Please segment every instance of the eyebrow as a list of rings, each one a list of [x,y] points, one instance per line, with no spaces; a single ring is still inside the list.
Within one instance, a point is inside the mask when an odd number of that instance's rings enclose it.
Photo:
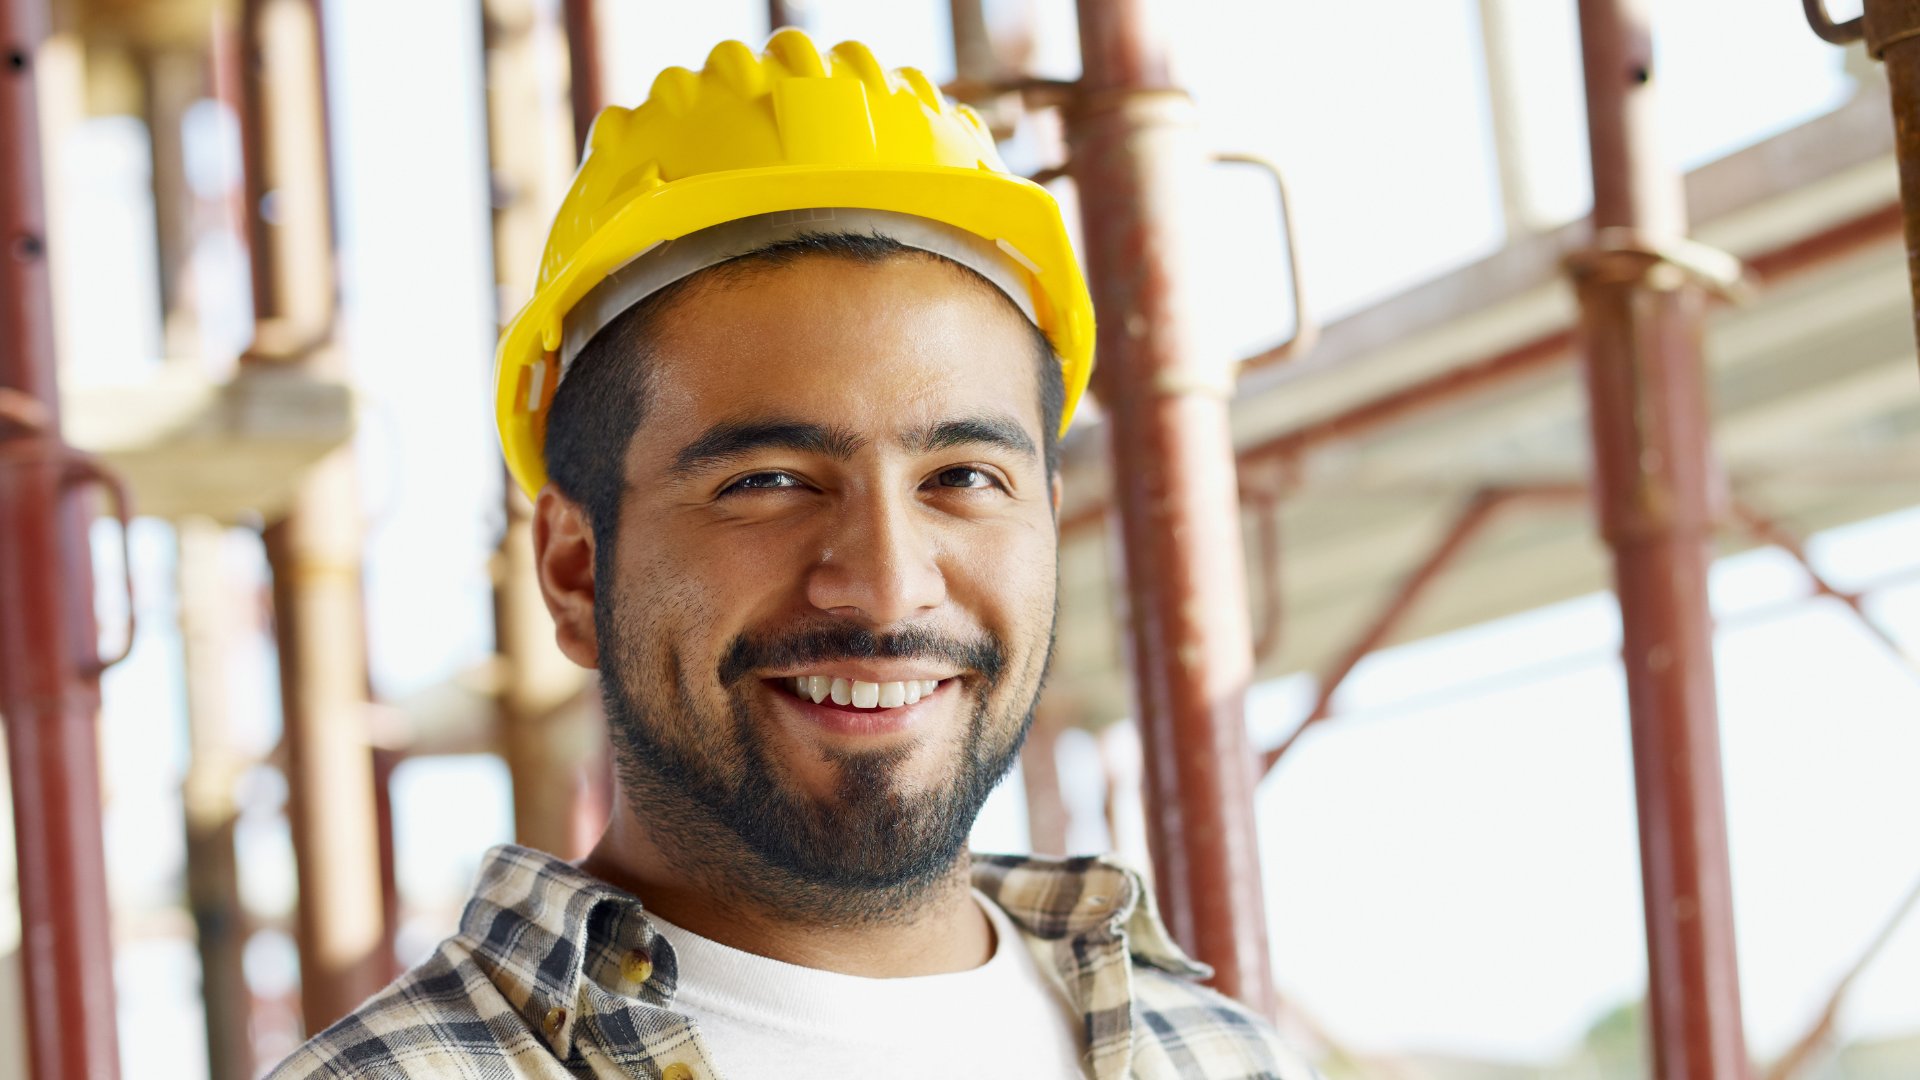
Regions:
[[[683,475],[713,468],[765,449],[783,449],[824,456],[843,461],[851,459],[865,444],[865,439],[850,432],[825,425],[787,420],[721,422],[710,427],[676,454],[672,466],[674,472]]]
[[[689,475],[724,465],[767,449],[789,450],[847,461],[867,445],[866,439],[845,429],[801,421],[776,419],[749,421],[724,421],[713,425],[675,454],[671,469],[676,475]],[[1031,457],[1037,454],[1035,444],[1018,422],[1004,415],[987,414],[941,421],[903,434],[899,443],[910,453],[925,454],[964,445],[988,445]]]
[[[923,454],[965,445],[987,445],[1031,457],[1037,454],[1035,444],[1021,425],[1011,417],[997,414],[984,414],[975,416],[941,421],[927,427],[906,432],[900,442],[909,452]]]

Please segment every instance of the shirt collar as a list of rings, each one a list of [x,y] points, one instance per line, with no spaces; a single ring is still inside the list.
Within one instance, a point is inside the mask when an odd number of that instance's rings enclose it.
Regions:
[[[583,982],[589,980],[624,996],[669,1006],[674,994],[678,969],[670,946],[644,915],[639,899],[551,855],[512,844],[490,849],[483,858],[476,888],[461,917],[460,932],[499,990],[563,1061],[570,1056]],[[974,855],[972,884],[1001,907],[1022,931],[1041,940],[1062,941],[1091,935],[1123,943],[1137,960],[1177,975],[1204,980],[1212,970],[1188,958],[1171,939],[1138,872],[1105,856],[1054,858],[1034,856]]]
[[[1196,979],[1210,979],[1213,969],[1188,957],[1173,940],[1157,912],[1154,896],[1137,870],[1105,855],[1063,858],[975,854],[972,873],[974,885],[1000,905],[1023,931],[1040,939],[1058,941],[1097,933],[1123,941],[1136,959],[1173,974]]]
[[[676,972],[670,949],[642,915],[639,899],[551,855],[515,845],[501,845],[489,850],[483,858],[476,888],[460,919],[460,936],[468,940],[475,960],[525,1020],[530,1030],[542,1036],[562,1061],[570,1057],[583,980],[590,967],[599,976],[612,964],[616,977],[624,968],[626,996],[651,998],[662,1005],[671,1000]],[[646,958],[644,970],[630,958]]]

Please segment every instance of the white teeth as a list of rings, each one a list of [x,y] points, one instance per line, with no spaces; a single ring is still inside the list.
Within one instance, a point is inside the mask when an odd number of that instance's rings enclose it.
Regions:
[[[837,705],[852,705],[859,708],[892,708],[915,704],[935,693],[942,680],[913,680],[876,683],[821,675],[803,676],[789,677],[788,686],[798,697],[820,703],[830,698]]]

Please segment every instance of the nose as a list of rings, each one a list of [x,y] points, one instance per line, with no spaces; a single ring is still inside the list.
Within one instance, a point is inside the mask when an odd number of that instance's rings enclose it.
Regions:
[[[935,535],[910,496],[864,493],[845,499],[807,580],[807,600],[815,607],[836,614],[861,618],[875,626],[893,625],[943,604],[947,594]]]

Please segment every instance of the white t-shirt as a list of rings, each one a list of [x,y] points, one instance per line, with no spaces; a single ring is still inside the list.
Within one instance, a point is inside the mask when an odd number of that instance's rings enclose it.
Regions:
[[[678,974],[673,1010],[692,1018],[714,1067],[725,1080],[968,1080],[989,1076],[1014,1076],[1034,1080],[1082,1078],[1079,1018],[1052,977],[1043,969],[1003,911],[976,890],[975,897],[990,919],[995,933],[995,952],[983,967],[957,973],[907,978],[867,978],[792,965],[730,948],[648,915],[676,952]]]

